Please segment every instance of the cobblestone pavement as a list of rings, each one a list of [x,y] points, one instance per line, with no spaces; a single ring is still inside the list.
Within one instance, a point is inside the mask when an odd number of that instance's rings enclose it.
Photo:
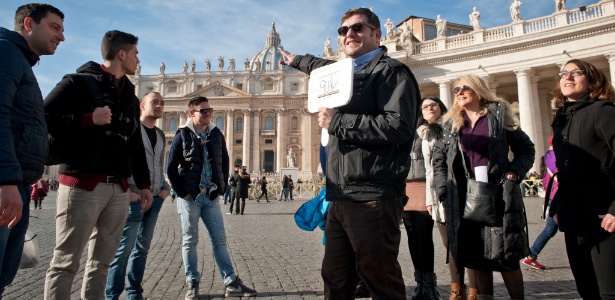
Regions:
[[[244,215],[224,215],[230,255],[236,272],[248,286],[253,286],[258,292],[258,298],[271,299],[323,299],[323,283],[320,273],[321,260],[323,255],[322,232],[318,229],[314,232],[301,231],[294,223],[294,212],[308,199],[297,199],[291,202],[277,201],[257,203],[249,199]],[[168,198],[161,211],[149,255],[143,285],[147,299],[183,299],[186,290],[181,252],[181,230],[175,203]],[[558,233],[547,245],[539,257],[539,261],[546,266],[546,270],[540,271],[522,265],[525,284],[526,299],[580,299],[568,264],[562,234]],[[20,270],[12,285],[6,288],[3,299],[42,299],[45,272],[48,267],[55,241],[55,192],[51,192],[43,204],[43,209],[31,211],[30,227],[36,235],[40,250],[41,263],[36,268]],[[198,255],[202,279],[200,289],[201,299],[224,299],[224,286],[214,261],[207,232],[201,223]],[[449,284],[448,269],[444,261],[445,253],[438,231],[434,228],[434,241],[436,248],[435,272],[438,276],[438,289],[442,297],[448,299]],[[531,244],[546,224],[540,218],[542,198],[530,197],[525,200],[528,213],[530,240]],[[405,231],[402,224],[402,239],[399,259],[402,266],[408,297],[414,289],[413,269],[409,256]],[[508,299],[506,289],[499,274],[494,274],[495,299]],[[78,299],[82,280],[85,255],[84,251],[81,267],[74,280],[72,299]],[[222,207],[225,214],[228,209],[227,205]]]

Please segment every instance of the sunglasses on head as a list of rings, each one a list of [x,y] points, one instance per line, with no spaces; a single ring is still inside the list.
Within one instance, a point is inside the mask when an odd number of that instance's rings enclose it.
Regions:
[[[193,110],[193,112],[200,112],[202,114],[208,113],[211,114],[213,113],[213,108],[199,108],[201,109]]]
[[[356,33],[363,31],[363,30],[365,26],[369,27],[375,31],[376,27],[366,22],[359,22],[348,26],[340,26],[337,31],[340,36],[346,36],[349,30],[350,29],[351,29]]]
[[[467,86],[468,85],[464,85],[462,86],[454,87],[453,89],[453,93],[456,94],[460,92],[460,91],[464,91],[471,90],[471,87]]]

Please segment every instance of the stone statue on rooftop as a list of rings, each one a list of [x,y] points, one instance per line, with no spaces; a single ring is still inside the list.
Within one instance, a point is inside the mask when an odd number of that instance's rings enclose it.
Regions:
[[[412,32],[410,28],[407,23],[403,23],[405,24],[401,27],[400,28],[401,33],[400,36],[400,44],[405,47],[408,47],[411,43],[412,36]]]
[[[386,36],[388,40],[393,39],[394,34],[394,30],[395,26],[392,21],[388,18],[386,23],[384,24],[386,29]]]
[[[224,66],[224,58],[223,56],[219,56],[218,59],[218,66],[220,71],[222,71]]]
[[[482,29],[482,28],[479,22],[480,22],[480,13],[475,6],[474,8],[473,6],[473,11],[469,16],[471,25],[472,25],[474,30],[478,30]]]
[[[140,63],[138,64],[137,65],[137,66],[135,74],[137,76],[139,76],[141,72],[141,67]]]
[[[510,14],[513,21],[513,22],[517,22],[522,20],[521,18],[520,11],[520,7],[522,4],[523,3],[518,0],[514,0],[509,9],[510,10]]]
[[[195,72],[195,66],[196,68],[195,61],[196,60],[192,60],[191,65],[191,72]]]
[[[206,71],[208,71],[208,73],[211,69],[211,63],[210,59],[206,59],[205,62],[206,67]]]
[[[235,59],[233,58],[232,57],[229,61],[229,69],[230,71],[234,71],[235,69]]]
[[[184,60],[182,67],[183,69],[183,73],[186,73],[188,68],[188,65],[186,61]]]
[[[557,12],[565,10],[566,0],[555,0],[556,8],[556,10]]]
[[[445,37],[446,35],[446,27],[447,21],[443,19],[442,19],[440,15],[437,15],[437,18],[435,23],[437,31],[437,37]]]
[[[164,74],[166,67],[163,61],[160,66],[160,74]]]
[[[324,44],[324,57],[328,57],[333,56],[333,51],[331,47],[331,41],[329,37],[328,37]]]
[[[257,57],[257,60],[255,62],[255,71],[261,71],[261,63],[259,59]]]
[[[245,70],[249,70],[250,64],[250,62],[248,58],[247,57],[244,63],[244,68]]]

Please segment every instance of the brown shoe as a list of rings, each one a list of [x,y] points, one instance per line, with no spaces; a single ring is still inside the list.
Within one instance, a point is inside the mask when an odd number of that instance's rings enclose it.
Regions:
[[[451,293],[449,299],[450,300],[467,300],[466,293],[466,288],[465,284],[451,283]]]
[[[477,300],[479,299],[478,294],[478,289],[476,288],[468,288],[468,292],[467,299],[470,300]]]

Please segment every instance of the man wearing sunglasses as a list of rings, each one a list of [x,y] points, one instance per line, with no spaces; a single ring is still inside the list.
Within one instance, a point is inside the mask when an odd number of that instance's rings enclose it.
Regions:
[[[226,286],[225,291],[225,297],[250,297],[256,295],[256,291],[244,285],[240,278],[236,275],[228,252],[223,217],[218,196],[223,194],[227,189],[229,169],[229,158],[225,139],[220,129],[211,121],[213,111],[206,97],[198,96],[189,100],[188,104],[190,119],[177,132],[170,147],[167,166],[167,174],[172,187],[178,196],[178,209],[182,226],[182,249],[186,280],[188,290],[185,296],[187,300],[199,298],[200,273],[197,252],[197,246],[199,238],[198,227],[199,218],[202,220],[210,236],[215,260],[220,273]]]
[[[379,18],[367,7],[348,10],[342,17],[342,23],[338,30],[342,50],[354,62],[353,95],[349,103],[337,108],[320,108],[318,115],[319,126],[328,130],[329,136],[326,170],[327,176],[327,200],[331,202],[327,216],[325,253],[322,265],[326,299],[343,299],[353,296],[359,278],[363,281],[374,299],[406,299],[405,289],[400,266],[397,260],[401,235],[399,226],[405,194],[405,183],[410,163],[410,150],[416,126],[420,98],[418,85],[411,71],[400,62],[387,56],[385,47],[380,47],[381,32]],[[286,60],[280,62],[309,74],[313,69],[336,62],[317,58],[309,54],[304,56],[292,54],[280,49]]]

